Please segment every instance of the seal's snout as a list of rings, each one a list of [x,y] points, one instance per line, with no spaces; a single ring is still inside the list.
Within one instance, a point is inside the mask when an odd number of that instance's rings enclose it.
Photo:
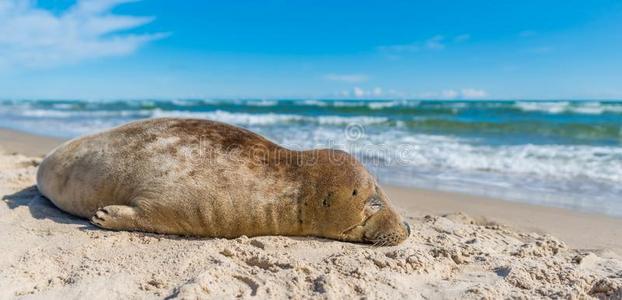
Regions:
[[[387,207],[369,218],[364,225],[364,234],[362,240],[378,246],[392,246],[397,245],[406,240],[411,235],[411,229],[409,224],[401,220],[401,217],[395,212],[391,208]]]

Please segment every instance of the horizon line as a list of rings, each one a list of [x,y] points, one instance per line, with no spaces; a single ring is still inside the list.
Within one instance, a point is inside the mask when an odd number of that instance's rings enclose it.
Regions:
[[[35,97],[23,98],[6,98],[0,97],[0,101],[83,101],[87,102],[92,101],[171,101],[175,100],[190,101],[306,101],[310,100],[321,101],[411,101],[452,101],[459,102],[480,101],[482,102],[487,101],[491,102],[500,101],[551,101],[556,102],[563,101],[580,102],[584,101],[613,102],[622,102],[622,98],[484,98],[462,99],[422,98],[357,98],[303,97],[164,97],[160,98],[156,97],[147,97],[125,98],[121,97],[83,98],[39,98]]]

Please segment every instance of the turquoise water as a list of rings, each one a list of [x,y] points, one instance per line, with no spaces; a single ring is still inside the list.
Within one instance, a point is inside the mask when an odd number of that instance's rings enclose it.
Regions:
[[[64,101],[6,101],[0,101],[0,126],[46,135],[68,138],[105,129],[136,119],[169,116],[205,118],[222,121],[248,128],[290,148],[301,149],[324,147],[340,148],[351,152],[364,162],[383,182],[395,184],[466,192],[499,197],[510,200],[599,212],[622,216],[622,101],[425,101],[403,100],[370,101],[352,100],[204,100]]]

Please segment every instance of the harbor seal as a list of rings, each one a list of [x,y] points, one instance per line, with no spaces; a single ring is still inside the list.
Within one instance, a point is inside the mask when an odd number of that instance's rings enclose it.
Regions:
[[[65,212],[88,219],[95,225],[105,229],[152,232],[156,233],[229,238],[266,235],[315,236],[345,241],[373,243],[377,245],[397,245],[409,236],[410,228],[390,205],[386,196],[374,178],[354,157],[343,151],[329,149],[298,151],[286,149],[251,131],[216,121],[197,119],[160,118],[133,122],[107,131],[70,140],[59,146],[44,158],[37,172],[37,185],[40,192]]]

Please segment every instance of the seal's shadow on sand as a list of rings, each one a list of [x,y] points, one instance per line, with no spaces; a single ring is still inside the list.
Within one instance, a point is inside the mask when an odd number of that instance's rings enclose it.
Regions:
[[[67,224],[75,224],[84,225],[85,228],[92,229],[97,228],[86,220],[73,216],[64,212],[59,209],[48,199],[39,192],[35,184],[18,192],[8,195],[6,195],[2,198],[10,209],[14,209],[23,206],[27,206],[32,216],[36,219],[48,219],[58,223]]]

